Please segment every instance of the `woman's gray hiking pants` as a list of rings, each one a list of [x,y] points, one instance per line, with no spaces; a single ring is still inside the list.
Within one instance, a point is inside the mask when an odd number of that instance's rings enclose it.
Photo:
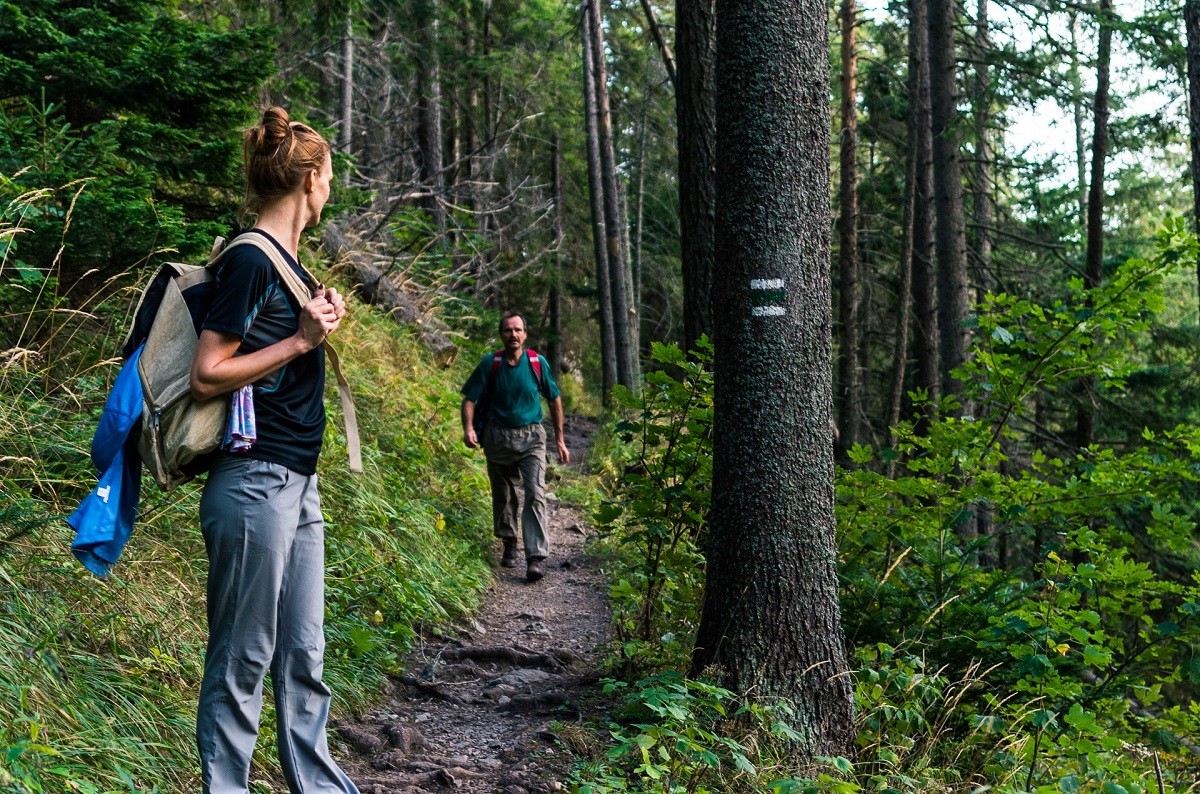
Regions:
[[[209,558],[207,601],[209,636],[196,725],[204,794],[246,794],[261,710],[264,675],[271,676],[276,710],[279,760],[292,794],[357,794],[357,789],[329,756],[325,731],[331,691],[323,684],[324,540],[316,476],[302,476],[281,465],[227,455],[210,471],[200,504],[202,530]]]

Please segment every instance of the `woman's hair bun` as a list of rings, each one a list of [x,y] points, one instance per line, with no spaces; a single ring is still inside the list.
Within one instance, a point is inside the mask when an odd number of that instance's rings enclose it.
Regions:
[[[273,106],[264,111],[260,124],[248,130],[248,138],[255,149],[274,149],[284,144],[292,134],[289,114],[283,107]]]

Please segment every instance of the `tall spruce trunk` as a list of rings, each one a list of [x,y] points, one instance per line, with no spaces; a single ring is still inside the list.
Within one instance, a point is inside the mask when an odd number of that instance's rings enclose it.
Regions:
[[[913,312],[915,371],[913,381],[916,388],[924,390],[934,401],[940,396],[939,335],[937,308],[937,291],[933,202],[932,132],[929,60],[928,12],[927,0],[909,0],[909,67],[908,82],[910,105],[908,125],[913,163],[912,268]],[[922,418],[928,416],[928,411],[922,411]]]
[[[960,144],[956,129],[958,121],[957,102],[959,97],[955,57],[954,25],[957,16],[955,0],[928,0],[932,137],[934,172],[934,203],[936,211],[937,289],[940,369],[943,394],[957,394],[962,387],[950,373],[965,361],[970,337],[966,322],[969,312],[969,296]]]
[[[676,0],[676,100],[681,267],[683,284],[684,344],[689,351],[703,334],[713,338],[711,291],[714,256],[715,169],[715,111],[714,78],[716,32],[715,0]]]
[[[833,515],[832,398],[829,167],[829,73],[826,5],[816,0],[718,0],[716,267],[714,273],[716,346],[714,364],[714,472],[704,602],[693,659],[693,672],[713,668],[727,687],[747,698],[787,700],[794,706],[795,757],[852,755],[854,743],[853,707],[839,609]]]
[[[1192,184],[1193,206],[1193,223],[1196,233],[1200,236],[1200,0],[1185,0],[1184,11],[1186,38],[1187,87],[1190,149],[1191,156],[1190,165]],[[1197,288],[1200,295],[1200,262],[1197,262]]]
[[[840,176],[839,188],[838,325],[838,447],[844,456],[860,439],[858,418],[863,410],[863,390],[859,367],[861,287],[859,280],[857,166],[858,135],[856,93],[857,56],[856,51],[856,8],[854,0],[843,0],[840,13],[842,70],[841,79],[839,170]]]
[[[610,269],[608,258],[608,237],[606,229],[603,196],[603,184],[598,125],[598,109],[595,73],[595,50],[592,40],[592,27],[589,23],[590,3],[584,3],[582,33],[583,40],[584,95],[590,206],[592,215],[593,247],[595,261],[602,365],[602,394],[606,405],[613,387],[618,381]]]
[[[586,0],[590,13],[583,18],[591,29],[590,33],[597,112],[596,128],[598,133],[610,290],[618,384],[633,389],[637,386],[637,370],[634,360],[636,353],[632,342],[629,294],[623,242],[624,217],[622,212],[618,185],[604,46],[600,0]]]
[[[1106,160],[1108,152],[1108,131],[1112,22],[1112,0],[1100,0],[1098,19],[1097,79],[1095,96],[1093,104],[1094,126],[1087,214],[1085,269],[1085,287],[1094,288],[1101,284],[1103,273],[1103,225],[1105,192],[1104,185]],[[1085,448],[1094,443],[1096,426],[1095,405],[1095,377],[1080,379],[1076,434],[1077,446]]]

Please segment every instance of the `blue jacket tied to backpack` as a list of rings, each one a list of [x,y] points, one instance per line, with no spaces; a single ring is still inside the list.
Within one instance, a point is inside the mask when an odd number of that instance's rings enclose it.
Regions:
[[[73,553],[88,570],[104,579],[119,558],[132,532],[137,512],[142,462],[130,435],[140,422],[143,404],[143,392],[136,366],[142,350],[140,346],[121,368],[104,408],[91,445],[91,458],[100,475],[98,484],[66,521],[77,532],[72,547]]]

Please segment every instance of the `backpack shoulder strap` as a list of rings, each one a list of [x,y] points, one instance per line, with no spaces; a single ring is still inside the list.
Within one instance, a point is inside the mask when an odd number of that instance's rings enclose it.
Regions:
[[[254,232],[246,232],[237,236],[210,260],[209,266],[213,265],[232,249],[242,245],[251,245],[266,254],[283,283],[302,307],[314,297],[311,291],[273,243],[262,235]],[[301,270],[314,285],[319,283],[309,271],[300,265]]]
[[[232,248],[241,245],[252,245],[265,253],[272,263],[285,286],[302,307],[312,299],[313,295],[273,243],[254,231],[239,235],[215,255],[209,262],[210,267]],[[344,419],[350,471],[357,473],[362,473],[361,445],[358,432],[356,411],[348,382],[342,372],[337,352],[327,339],[322,345],[335,375]],[[301,265],[301,269],[313,284],[319,283],[311,273]]]
[[[486,383],[490,387],[495,375],[499,370],[503,359],[503,350],[497,350],[489,354],[491,362],[488,370]],[[487,356],[484,360],[487,361]]]
[[[526,354],[539,386],[541,386],[543,381],[542,360],[538,353],[532,349],[526,349]]]

